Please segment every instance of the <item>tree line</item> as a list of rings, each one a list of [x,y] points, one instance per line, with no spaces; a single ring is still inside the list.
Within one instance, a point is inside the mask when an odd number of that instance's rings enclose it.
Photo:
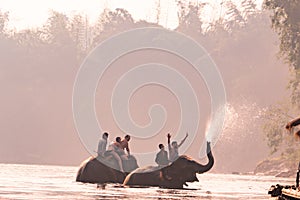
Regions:
[[[9,13],[0,11],[0,61],[1,71],[0,78],[3,83],[0,87],[4,94],[2,98],[4,103],[0,106],[6,116],[1,121],[7,125],[11,119],[19,125],[3,129],[7,126],[1,126],[1,132],[12,132],[11,140],[15,133],[26,132],[29,138],[36,137],[44,138],[48,143],[58,145],[63,148],[70,135],[74,135],[70,102],[73,84],[78,68],[87,54],[102,41],[120,32],[134,28],[151,26],[162,27],[159,23],[159,14],[155,23],[151,23],[144,20],[136,21],[126,9],[118,9],[112,10],[106,9],[99,14],[99,18],[95,25],[90,25],[85,15],[68,16],[55,10],[51,12],[45,24],[40,27],[18,31],[7,30],[7,25],[9,21]],[[224,2],[224,19],[222,16],[208,26],[204,27],[201,17],[205,4],[188,3],[177,0],[179,25],[176,30],[188,35],[203,45],[224,70],[228,79],[235,79],[229,69],[235,68],[242,75],[252,66],[261,67],[268,66],[270,61],[261,62],[273,53],[268,50],[275,37],[265,27],[269,19],[265,13],[257,9],[253,0],[243,0],[241,9],[229,0]],[[3,152],[10,152],[16,160],[24,158],[4,142],[0,148],[3,148]],[[58,141],[52,140],[51,135],[58,135],[63,132],[69,136]],[[41,146],[37,146],[38,151],[51,154],[51,150],[45,150],[42,139]],[[229,92],[229,98],[233,99],[238,91]],[[33,122],[29,124],[23,123],[24,118],[30,118]],[[270,143],[272,149],[275,143],[267,135],[267,139]],[[18,145],[22,147],[22,141],[14,141]],[[54,106],[49,113],[46,107]],[[67,155],[68,150],[60,155]],[[267,134],[271,131],[265,130]],[[58,132],[54,127],[60,130]]]
[[[265,115],[265,123],[263,128],[265,132],[269,146],[271,150],[271,154],[280,152],[281,159],[286,159],[291,165],[295,165],[295,161],[299,160],[300,152],[300,148],[297,137],[292,137],[284,128],[287,122],[299,116],[300,110],[300,35],[300,2],[296,0],[264,0],[263,8],[269,11],[273,29],[278,35],[280,43],[280,48],[277,55],[288,64],[291,78],[287,86],[290,95],[284,98],[279,102],[268,109]]]

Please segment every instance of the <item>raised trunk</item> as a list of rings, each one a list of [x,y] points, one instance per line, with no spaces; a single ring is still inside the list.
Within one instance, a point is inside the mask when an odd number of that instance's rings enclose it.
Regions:
[[[197,168],[197,173],[204,173],[208,171],[213,167],[214,163],[214,158],[212,154],[210,143],[211,142],[207,142],[207,151],[206,149],[208,159],[208,163],[205,165],[198,164],[200,165]]]

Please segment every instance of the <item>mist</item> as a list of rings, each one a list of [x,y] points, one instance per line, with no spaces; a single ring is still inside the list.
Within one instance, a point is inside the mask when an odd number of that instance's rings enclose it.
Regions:
[[[135,28],[148,27],[162,27],[156,23],[134,20],[129,12],[123,9],[112,10],[99,13],[99,21],[94,25],[89,25],[83,15],[67,16],[61,13],[53,11],[50,15],[48,21],[41,28],[22,30],[15,32],[4,28],[10,20],[0,11],[0,34],[0,88],[1,92],[0,117],[0,162],[7,163],[24,163],[66,165],[78,165],[89,156],[77,133],[73,119],[72,104],[72,92],[77,73],[85,57],[102,41],[118,33]],[[220,70],[225,86],[227,98],[225,126],[213,150],[216,162],[213,171],[224,173],[253,171],[257,163],[268,156],[269,150],[264,139],[260,115],[263,110],[289,94],[285,88],[289,79],[288,67],[276,57],[279,47],[277,35],[271,29],[271,23],[267,12],[256,10],[240,21],[236,20],[239,16],[226,21],[217,21],[207,30],[201,29],[202,25],[201,18],[193,16],[193,8],[186,13],[182,13],[178,26],[175,30],[190,36],[205,48]],[[114,84],[122,74],[133,67],[143,63],[154,62],[163,63],[180,71],[189,79],[194,87],[200,103],[201,117],[197,136],[185,153],[198,159],[199,148],[203,141],[207,123],[210,118],[210,104],[209,93],[202,78],[194,75],[193,71],[188,63],[169,54],[150,50],[144,50],[129,54],[115,61],[99,83],[96,93],[96,113],[102,128],[110,133],[110,140],[119,135],[126,135],[115,123],[111,112],[110,101],[111,94]],[[149,141],[134,140],[130,141],[132,152],[151,151],[156,151],[158,143],[166,143],[166,134],[170,131],[175,133],[178,129],[180,111],[177,99],[168,91],[156,86],[142,88],[140,92],[136,92],[131,99],[129,108],[135,123],[142,125],[149,123],[147,112],[150,106],[158,102],[164,106],[168,117],[164,126],[159,133]],[[95,148],[99,141],[95,140]]]

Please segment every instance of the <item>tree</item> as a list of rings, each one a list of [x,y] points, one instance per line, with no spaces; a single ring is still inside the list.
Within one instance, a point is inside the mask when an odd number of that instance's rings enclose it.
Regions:
[[[271,11],[271,15],[272,27],[277,33],[279,37],[280,41],[280,49],[279,56],[283,57],[286,62],[291,66],[292,77],[289,83],[288,88],[291,92],[291,103],[297,106],[298,109],[300,109],[300,104],[299,100],[300,96],[300,11],[300,1],[296,0],[265,0],[263,7]]]
[[[71,35],[69,29],[69,20],[67,16],[61,13],[54,11],[52,11],[51,14],[46,23],[44,26],[45,38],[48,43],[51,43],[59,46],[64,44],[65,45],[70,44],[72,41]]]
[[[200,18],[201,12],[203,8],[205,5],[205,3],[198,4],[194,4],[190,2],[189,3],[181,2],[183,1],[179,1],[177,2],[178,8],[178,15],[179,23],[178,30],[183,31],[181,30],[188,31],[192,31],[197,33],[198,34],[202,32],[202,21]]]
[[[226,3],[225,1],[226,12],[225,10],[225,15],[222,21],[225,27],[225,29],[231,32],[234,27],[239,26],[245,25],[245,21],[240,10],[237,7],[232,1],[227,1]]]
[[[300,1],[296,0],[265,0],[264,4],[264,8],[271,11],[271,19],[272,27],[278,34],[280,42],[280,47],[279,56],[283,58],[289,65],[291,69],[291,73],[292,77],[288,85],[288,89],[292,92],[290,98],[285,100],[281,104],[275,105],[268,110],[264,128],[268,142],[268,144],[271,149],[271,153],[275,153],[276,151],[281,150],[284,156],[289,158],[287,160],[293,161],[299,158],[299,144],[295,145],[295,138],[291,137],[284,129],[286,123],[296,116],[299,116],[300,110],[300,104],[299,100],[300,96],[300,27]]]
[[[113,11],[106,9],[104,11],[100,16],[98,20],[94,29],[93,45],[95,45],[107,38],[115,34],[125,30],[129,30],[130,28],[134,28],[136,25],[131,15],[127,10],[119,8],[118,8]]]
[[[3,35],[5,32],[6,25],[9,20],[9,14],[8,12],[4,12],[4,14],[0,9],[0,38],[2,34]]]
[[[279,103],[268,108],[265,112],[262,118],[265,122],[263,126],[263,130],[266,135],[267,143],[271,151],[270,153],[273,154],[280,150],[282,154],[283,153],[289,152],[291,151],[287,149],[293,148],[294,142],[293,143],[293,138],[288,135],[286,130],[284,128],[288,121],[290,121],[295,115],[295,109],[292,109],[288,101],[284,101],[280,103]],[[280,147],[285,146],[285,148]]]
[[[70,35],[72,39],[75,44],[77,52],[78,59],[80,60],[80,58],[84,56],[90,50],[91,44],[91,33],[88,21],[87,16],[83,16],[78,14],[74,16],[73,16],[70,21]]]
[[[300,11],[299,13],[300,7],[300,1],[296,0],[266,0],[264,4],[265,8],[271,11],[271,15],[272,25],[273,29],[278,33],[280,40],[280,55],[283,56],[286,61],[295,69],[300,69]]]
[[[244,0],[241,2],[242,12],[242,16],[246,21],[248,18],[248,16],[250,16],[256,13],[257,12],[256,5],[253,0]]]

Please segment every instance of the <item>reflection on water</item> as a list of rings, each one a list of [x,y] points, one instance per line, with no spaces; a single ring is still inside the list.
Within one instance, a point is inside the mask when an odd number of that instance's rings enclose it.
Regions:
[[[108,184],[104,187],[99,187],[95,184],[84,184],[75,182],[75,176],[77,171],[77,167],[47,166],[35,165],[0,164],[0,199],[81,199],[85,200],[116,199],[197,199],[238,199],[268,199],[267,191],[271,185],[276,183],[289,184],[293,183],[294,179],[281,179],[269,176],[238,175],[224,174],[211,174],[209,173],[198,175],[200,182],[194,183],[189,183],[187,187],[183,190],[164,189],[153,187],[124,187],[119,184]]]

